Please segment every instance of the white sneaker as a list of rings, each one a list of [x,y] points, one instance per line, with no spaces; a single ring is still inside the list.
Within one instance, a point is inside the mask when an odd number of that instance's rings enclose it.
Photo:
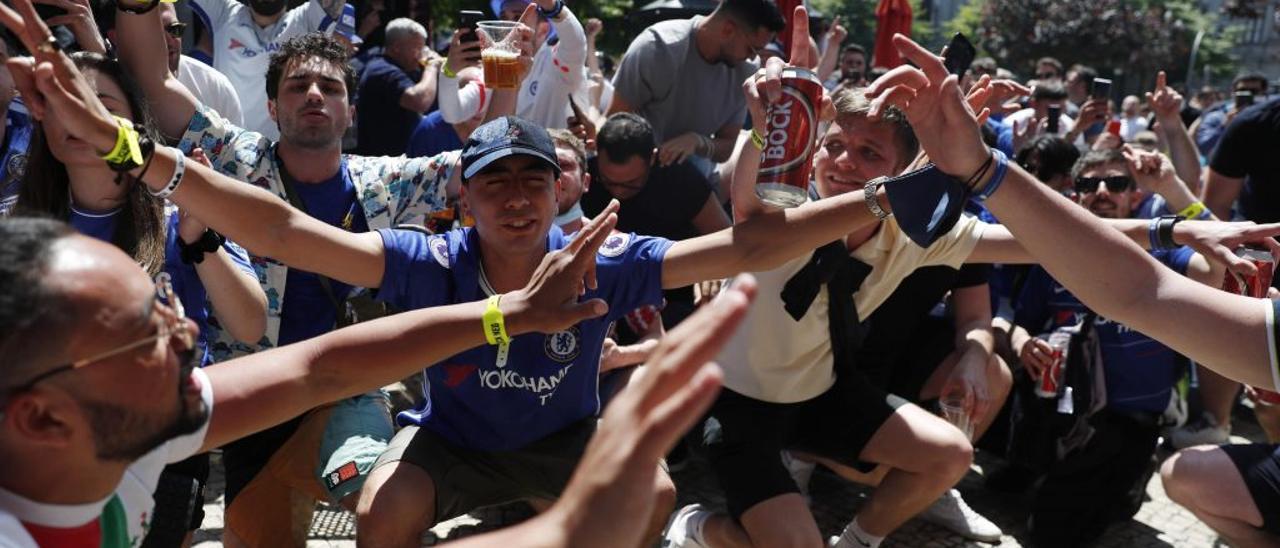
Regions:
[[[788,451],[782,451],[781,454],[782,461],[799,490],[801,495],[807,500],[809,499],[809,484],[813,473],[816,467],[816,464],[797,459]]]
[[[1200,445],[1217,445],[1229,442],[1230,428],[1226,426],[1219,426],[1212,414],[1205,412],[1199,418],[1173,431],[1170,436],[1170,442],[1173,447],[1180,449]]]
[[[695,503],[683,507],[675,513],[667,529],[662,542],[662,548],[709,548],[703,542],[695,529],[691,525],[695,523],[700,527],[711,513],[701,505]]]
[[[1002,535],[1002,530],[989,520],[969,507],[956,489],[952,489],[945,493],[929,507],[919,514],[919,518],[947,529],[969,539],[986,542],[1000,542]]]

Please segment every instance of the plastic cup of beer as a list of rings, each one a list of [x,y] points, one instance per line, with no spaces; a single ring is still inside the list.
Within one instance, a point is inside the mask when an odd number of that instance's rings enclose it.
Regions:
[[[519,23],[508,21],[479,21],[476,27],[482,44],[481,53],[485,86],[494,89],[515,89],[519,88],[521,67],[519,61],[519,50],[514,40],[513,31]]]
[[[974,426],[972,418],[966,407],[966,398],[964,393],[945,394],[939,401],[939,406],[942,412],[944,419],[961,431],[971,442],[974,434]]]

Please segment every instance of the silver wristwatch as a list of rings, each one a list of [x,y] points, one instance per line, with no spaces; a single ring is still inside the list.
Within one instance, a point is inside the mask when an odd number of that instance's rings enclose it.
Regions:
[[[863,189],[865,202],[868,208],[878,219],[882,220],[892,215],[885,211],[879,203],[877,196],[878,189],[890,178],[882,176],[871,180],[865,184]]]

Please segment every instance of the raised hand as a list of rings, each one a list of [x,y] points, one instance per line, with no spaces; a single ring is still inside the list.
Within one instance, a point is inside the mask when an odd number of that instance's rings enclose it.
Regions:
[[[445,63],[451,72],[456,73],[467,67],[481,65],[481,39],[462,41],[463,32],[455,31],[451,39]]]
[[[892,70],[871,84],[866,93],[871,102],[871,116],[877,116],[888,106],[896,106],[906,115],[924,149],[932,160],[943,172],[966,179],[979,169],[988,158],[989,152],[982,140],[976,116],[960,91],[958,77],[949,74],[941,58],[902,35],[894,35],[894,45],[903,56],[920,68],[904,64]]]
[[[827,31],[825,36],[826,48],[834,47],[839,48],[849,33],[841,24],[840,18],[838,15],[833,18],[832,22]],[[793,47],[794,50],[794,42]]]
[[[809,26],[807,12],[803,5],[798,5],[793,12],[793,34],[789,62],[784,62],[781,58],[771,57],[761,69],[744,81],[743,87],[749,113],[752,120],[765,120],[766,105],[782,99],[781,73],[784,68],[791,66],[812,70],[817,66],[820,59],[809,38]],[[821,109],[821,119],[830,119],[835,112],[829,96],[824,90]]]
[[[1182,184],[1178,181],[1172,162],[1163,154],[1157,151],[1147,151],[1136,149],[1128,145],[1122,145],[1121,151],[1128,165],[1129,171],[1134,178],[1139,187],[1146,191],[1159,193],[1170,184]]]
[[[718,391],[722,375],[718,367],[710,361],[734,333],[755,293],[755,282],[748,276],[743,276],[712,305],[703,308],[665,336],[644,367],[640,368],[625,388],[608,407],[562,498],[548,513],[569,524],[568,544],[576,546],[634,545],[640,542],[654,503],[651,491],[659,460],[709,407]]]
[[[66,13],[51,17],[44,22],[51,27],[62,26],[68,27],[74,36],[77,43],[82,50],[103,54],[107,53],[105,44],[100,33],[88,0],[33,0],[38,4],[53,6],[64,9]]]
[[[514,309],[512,315],[521,319],[518,331],[551,333],[565,329],[584,320],[603,315],[609,308],[601,298],[580,303],[579,298],[586,290],[596,288],[595,268],[597,251],[608,237],[617,220],[618,201],[614,200],[598,215],[584,226],[568,246],[546,255],[526,286],[504,299],[504,303],[511,302]]]
[[[1164,70],[1158,73],[1154,90],[1145,94],[1146,100],[1159,120],[1163,123],[1174,122],[1181,124],[1180,115],[1183,97],[1175,90],[1167,86],[1167,78]]]
[[[60,51],[48,27],[37,14],[30,0],[13,0],[14,9],[0,3],[0,22],[14,34],[34,56],[11,58],[6,63],[30,113],[39,121],[52,114],[61,120],[70,135],[90,144],[103,154],[115,147],[118,126],[106,108],[99,100],[94,90],[68,57]]]

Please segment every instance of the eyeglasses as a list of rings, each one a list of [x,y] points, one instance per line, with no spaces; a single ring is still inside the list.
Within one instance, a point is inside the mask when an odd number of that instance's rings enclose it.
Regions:
[[[176,38],[182,38],[187,25],[186,23],[180,22],[174,22],[164,27],[165,32]]]
[[[169,275],[162,272],[156,279],[156,295],[150,300],[149,309],[161,315],[163,324],[154,335],[115,348],[98,354],[53,368],[40,374],[5,392],[14,393],[29,390],[39,383],[59,374],[81,368],[160,341],[172,343],[175,338],[179,344],[179,363],[186,364],[191,361],[195,350],[194,337],[185,318],[184,307],[173,290]],[[167,306],[156,302],[157,298],[167,301]]]
[[[1108,192],[1123,192],[1129,190],[1134,184],[1134,180],[1129,175],[1120,175],[1122,176],[1102,177],[1076,177],[1074,186],[1077,193],[1092,193],[1098,190],[1100,183],[1105,183]]]

